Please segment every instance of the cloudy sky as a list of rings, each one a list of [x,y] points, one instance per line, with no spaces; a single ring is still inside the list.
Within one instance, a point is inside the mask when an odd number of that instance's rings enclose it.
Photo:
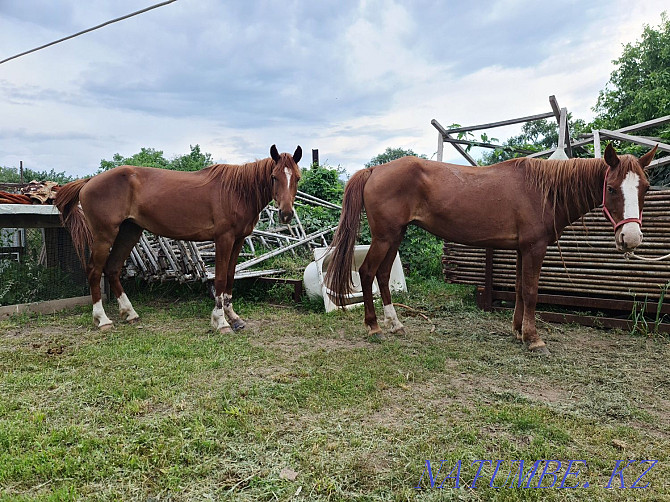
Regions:
[[[189,152],[189,145],[198,144],[218,162],[239,163],[269,156],[269,147],[275,142],[281,151],[293,151],[299,143],[306,153],[306,166],[312,149],[319,148],[321,161],[353,172],[389,146],[409,148],[432,157],[436,150],[437,134],[430,121],[468,125],[551,111],[547,97],[553,94],[575,117],[591,120],[598,93],[605,85],[624,44],[639,39],[644,25],[658,26],[667,0],[612,0],[570,1],[500,0],[496,1],[302,0],[267,1],[179,0],[174,3],[0,65],[0,165],[17,168],[21,159],[29,169],[62,171],[78,176],[95,173],[102,159],[110,159],[116,152],[128,157],[144,147],[162,150],[167,158]],[[0,60],[154,4],[159,0],[0,0]],[[464,162],[451,147],[445,147],[445,160]],[[489,131],[500,140],[518,131]]]

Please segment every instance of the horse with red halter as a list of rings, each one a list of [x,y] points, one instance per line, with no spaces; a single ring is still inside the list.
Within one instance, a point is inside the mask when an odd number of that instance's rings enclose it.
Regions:
[[[263,208],[273,199],[279,208],[279,217],[282,223],[289,223],[293,216],[293,206],[300,174],[298,163],[302,155],[301,146],[297,147],[294,154],[279,154],[274,144],[269,151],[272,157],[241,165],[213,165],[196,172],[184,172],[145,167],[121,166],[92,177],[68,183],[59,190],[55,203],[60,212],[63,223],[70,231],[80,258],[84,264],[86,246],[91,250],[86,268],[93,304],[93,321],[101,330],[113,326],[104,310],[101,299],[100,281],[103,270],[118,301],[121,318],[131,323],[139,318],[122,287],[119,277],[124,263],[145,229],[155,234],[181,240],[215,240],[215,306],[211,318],[212,327],[222,333],[232,332],[226,316],[235,330],[244,328],[245,323],[233,310],[232,289],[236,263],[245,239],[252,231]]]
[[[347,183],[339,226],[332,243],[333,255],[326,276],[326,284],[342,306],[352,290],[351,271],[353,248],[358,232],[361,211],[365,208],[372,237],[370,248],[359,270],[365,308],[365,323],[370,336],[379,337],[381,332],[374,309],[372,285],[376,276],[383,301],[385,321],[391,332],[404,330],[392,304],[388,283],[392,264],[407,226],[414,224],[445,240],[480,247],[517,250],[516,297],[513,325],[517,338],[528,344],[530,350],[548,354],[546,346],[535,330],[535,314],[540,270],[548,245],[557,241],[565,227],[601,203],[606,217],[613,223],[616,248],[622,252],[630,251],[642,243],[641,219],[644,196],[649,186],[644,169],[653,159],[656,147],[639,159],[631,155],[618,156],[613,147],[608,144],[603,158],[556,160],[520,158],[485,167],[468,167],[441,163],[413,157],[407,157],[356,172]]]

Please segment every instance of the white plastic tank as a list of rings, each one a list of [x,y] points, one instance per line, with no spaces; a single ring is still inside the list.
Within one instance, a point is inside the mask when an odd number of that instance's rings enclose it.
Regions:
[[[306,292],[310,298],[323,298],[325,310],[329,312],[341,307],[336,302],[336,298],[326,287],[324,283],[325,274],[331,257],[328,248],[314,248],[314,260],[306,267],[303,278]],[[354,247],[354,257],[351,268],[352,281],[354,285],[354,291],[346,299],[344,308],[352,308],[363,304],[363,295],[358,271],[369,249],[369,245],[359,245]],[[397,254],[392,266],[389,287],[392,292],[407,291],[406,282],[399,255]],[[373,295],[379,296],[379,288],[376,278],[373,283]]]

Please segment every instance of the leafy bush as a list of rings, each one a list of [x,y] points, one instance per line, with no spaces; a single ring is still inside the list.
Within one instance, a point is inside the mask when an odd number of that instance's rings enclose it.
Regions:
[[[71,279],[70,275],[58,268],[48,268],[34,261],[29,261],[22,263],[3,259],[0,263],[0,305],[10,305],[85,295],[89,290]]]

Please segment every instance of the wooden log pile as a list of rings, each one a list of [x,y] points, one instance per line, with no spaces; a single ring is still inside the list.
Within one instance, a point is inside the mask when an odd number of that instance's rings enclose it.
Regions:
[[[560,246],[554,245],[549,247],[541,271],[538,293],[573,295],[618,299],[658,299],[661,294],[661,288],[670,282],[670,260],[654,261],[627,260],[615,248],[612,226],[603,216],[601,209],[597,208],[565,230],[559,241]],[[670,253],[670,190],[649,190],[645,200],[643,219],[644,241],[635,253],[641,256],[652,257]],[[485,250],[457,244],[445,242],[442,261],[445,280],[450,283],[469,284],[481,286],[485,285]],[[512,291],[515,286],[516,252],[507,250],[493,250],[492,284],[494,290]]]

